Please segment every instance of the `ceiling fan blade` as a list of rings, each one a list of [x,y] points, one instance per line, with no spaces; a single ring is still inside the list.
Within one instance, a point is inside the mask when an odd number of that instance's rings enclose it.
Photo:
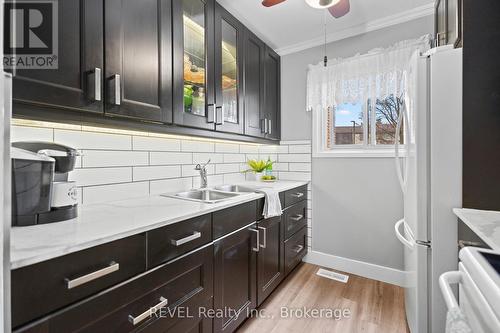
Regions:
[[[262,5],[266,7],[270,7],[276,5],[285,1],[287,0],[263,0],[262,3]]]
[[[340,0],[340,2],[333,6],[328,8],[329,11],[332,16],[336,18],[339,18],[347,14],[350,10],[350,4],[349,0]]]

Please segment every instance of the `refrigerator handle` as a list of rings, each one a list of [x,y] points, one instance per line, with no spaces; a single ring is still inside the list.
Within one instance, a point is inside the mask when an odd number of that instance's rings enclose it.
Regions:
[[[461,283],[462,279],[462,273],[459,271],[449,271],[451,272],[446,272],[442,274],[439,278],[439,285],[444,299],[447,306],[448,310],[459,307],[458,303],[452,290],[450,284],[456,284]]]
[[[406,107],[403,107],[399,115],[397,120],[395,140],[395,162],[397,175],[400,185],[401,189],[404,195],[406,192],[406,180],[408,176],[408,164],[409,163],[405,162],[405,172],[404,177],[401,168],[401,160],[399,152],[399,148],[400,146],[399,141],[401,128],[404,120],[408,126],[408,117]],[[406,135],[409,129],[405,129],[405,137],[406,139],[404,143],[408,148],[408,135]],[[406,154],[409,154],[408,150]]]
[[[401,243],[410,249],[413,249],[415,244],[415,243],[416,242],[407,240],[404,235],[402,235],[400,230],[401,225],[405,223],[404,219],[400,219],[402,220],[397,221],[394,227],[396,236],[400,241]]]

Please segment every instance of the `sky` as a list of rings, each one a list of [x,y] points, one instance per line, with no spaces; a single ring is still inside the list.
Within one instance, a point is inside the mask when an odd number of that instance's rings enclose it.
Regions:
[[[338,106],[336,110],[335,123],[336,126],[352,126],[352,120],[356,121],[357,124],[361,124],[362,121],[359,118],[362,111],[362,104],[360,103],[354,104],[346,103]]]

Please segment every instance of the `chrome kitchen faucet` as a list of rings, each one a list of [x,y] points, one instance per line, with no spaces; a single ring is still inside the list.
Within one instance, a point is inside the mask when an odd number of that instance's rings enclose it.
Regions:
[[[201,188],[207,188],[208,185],[207,176],[206,166],[210,163],[211,159],[210,159],[204,164],[197,164],[195,168],[196,171],[197,169],[200,173],[201,181]]]

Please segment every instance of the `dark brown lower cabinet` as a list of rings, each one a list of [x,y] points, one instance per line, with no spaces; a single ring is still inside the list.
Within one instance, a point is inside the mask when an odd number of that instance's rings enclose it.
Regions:
[[[224,311],[224,316],[214,319],[214,332],[233,332],[247,317],[256,306],[256,258],[259,245],[257,236],[258,232],[255,226],[246,228],[219,240],[214,245],[214,309],[217,311]]]
[[[285,241],[285,248],[284,250],[285,254],[284,258],[285,264],[285,274],[287,275],[300,263],[307,252],[307,227],[303,227],[303,228],[291,237]]]
[[[284,278],[284,230],[281,216],[267,219],[258,222],[258,227],[260,234],[260,238],[261,242],[259,251],[257,255],[257,299],[259,307],[263,302],[279,284]]]
[[[43,333],[80,332],[163,332],[181,333],[188,332],[212,332],[212,319],[200,315],[200,307],[212,309],[213,299],[213,246],[211,245],[161,266],[135,278],[66,308],[47,317],[36,323],[24,327],[16,332]],[[158,311],[151,311],[156,307]]]

